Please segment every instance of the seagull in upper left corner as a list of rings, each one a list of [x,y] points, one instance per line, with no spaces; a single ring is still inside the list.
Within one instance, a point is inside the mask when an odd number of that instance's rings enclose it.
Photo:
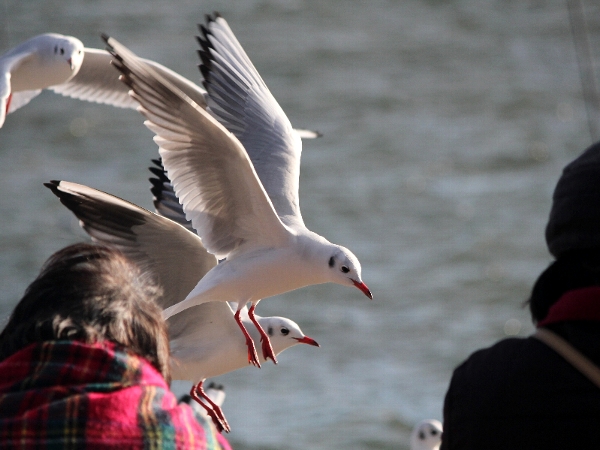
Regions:
[[[138,103],[128,95],[128,88],[119,81],[119,74],[110,63],[112,56],[105,50],[84,47],[83,43],[77,38],[54,33],[45,33],[28,39],[0,56],[0,129],[4,123],[6,115],[25,105],[44,89],[49,89],[57,93],[77,99],[125,108],[137,109]],[[199,86],[182,76],[162,65],[148,59],[140,59],[143,63],[147,64],[180,89],[201,106],[205,106],[204,96],[206,92]]]

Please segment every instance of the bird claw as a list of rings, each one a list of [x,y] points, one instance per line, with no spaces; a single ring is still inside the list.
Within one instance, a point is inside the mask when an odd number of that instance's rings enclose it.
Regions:
[[[238,310],[234,316],[237,323],[245,337],[248,351],[248,363],[253,365],[258,368],[261,367],[257,352],[253,341],[251,337],[242,322],[240,318],[240,310]]]
[[[277,365],[277,360],[270,341],[269,337],[260,324],[257,320],[255,314],[255,305],[253,304],[248,311],[248,315],[258,331],[261,337],[262,348],[263,356],[266,362],[270,358]]]
[[[231,429],[219,405],[213,402],[205,393],[202,386],[204,382],[201,382],[196,385],[192,386],[190,393],[191,398],[204,408],[206,412],[213,422],[216,428],[219,433],[225,432],[229,433]],[[202,401],[202,399],[206,400],[207,404]]]
[[[269,339],[263,339],[263,337],[261,337],[262,349],[264,359],[267,360],[270,358],[273,362],[275,364],[279,363],[278,362]]]
[[[248,363],[254,365],[255,367],[260,368],[261,366],[256,349],[252,340],[251,339],[246,341],[246,342],[248,349]]]

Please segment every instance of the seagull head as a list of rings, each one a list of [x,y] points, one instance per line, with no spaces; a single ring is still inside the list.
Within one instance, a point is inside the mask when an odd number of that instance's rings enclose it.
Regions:
[[[356,256],[349,249],[339,246],[333,246],[333,250],[327,262],[331,281],[343,285],[351,285],[357,288],[366,295],[369,299],[373,299],[372,293],[367,286],[361,279],[361,265]]]
[[[438,420],[428,419],[420,422],[413,428],[410,440],[410,450],[438,450],[441,444],[442,430],[442,424]]]
[[[45,54],[47,58],[56,63],[58,67],[63,67],[70,72],[71,77],[75,76],[79,70],[83,62],[84,54],[84,45],[80,40],[74,37],[51,33],[44,35],[48,38],[44,40]]]
[[[320,345],[313,339],[305,335],[300,328],[297,323],[289,319],[281,317],[263,317],[259,319],[260,324],[269,336],[274,352],[277,354],[290,347],[300,343],[320,347]]]

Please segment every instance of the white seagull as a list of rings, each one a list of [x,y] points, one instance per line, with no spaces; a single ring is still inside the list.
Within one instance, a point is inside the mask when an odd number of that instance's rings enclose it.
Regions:
[[[86,48],[80,40],[72,36],[66,36],[54,33],[47,33],[30,38],[0,56],[0,129],[4,123],[6,115],[25,105],[47,87],[57,93],[77,99],[125,108],[137,108],[138,103],[128,95],[128,89],[118,80],[118,74],[110,63],[112,56],[105,50]],[[141,60],[180,89],[201,106],[205,106],[204,96],[206,92],[199,86],[164,66],[146,59]]]
[[[45,184],[79,220],[82,227],[94,241],[118,248],[144,271],[150,271],[164,291],[159,303],[161,307],[166,308],[182,300],[197,282],[217,264],[216,258],[205,250],[198,236],[181,225],[114,196],[83,185],[62,181],[53,181]],[[171,356],[170,366],[173,379],[193,381],[190,394],[206,411],[220,431],[230,431],[229,426],[219,406],[208,397],[202,387],[206,379],[248,366],[248,347],[234,319],[233,311],[228,302],[206,302],[191,308],[185,313],[173,316],[168,321]],[[269,335],[275,355],[298,343],[320,346],[315,340],[304,335],[299,326],[291,320],[283,317],[255,317]],[[255,340],[261,338],[247,316],[247,308],[242,308],[242,320],[250,329],[250,333]],[[155,195],[155,203],[163,201]]]
[[[178,314],[168,319],[171,356],[171,374],[173,379],[192,381],[194,386],[190,394],[198,403],[204,407],[220,430],[230,431],[229,425],[219,407],[204,394],[203,385],[205,379],[221,375],[248,366],[248,351],[245,341],[233,319],[233,311],[227,302],[207,302],[190,308],[183,314]],[[255,315],[258,321],[268,334],[275,354],[279,354],[284,350],[299,343],[320,346],[315,340],[305,335],[297,324],[289,319],[281,317],[262,317]],[[251,323],[247,315],[247,308],[242,308],[242,319],[248,327]],[[260,338],[256,327],[249,327],[249,332],[255,340]],[[260,362],[266,361],[261,357]]]
[[[122,80],[132,88],[130,94],[142,105],[138,109],[147,119],[145,123],[154,133],[164,165],[187,217],[198,232],[206,249],[223,261],[206,274],[183,301],[166,309],[163,314],[167,318],[195,305],[213,301],[230,301],[239,305],[235,317],[244,332],[239,313],[246,304],[251,303],[248,313],[261,335],[264,353],[275,362],[275,356],[268,342],[268,337],[254,316],[256,304],[262,299],[309,285],[329,282],[356,287],[371,299],[373,295],[361,278],[361,266],[355,255],[348,249],[331,243],[305,226],[300,211],[298,195],[301,141],[223,18],[207,16],[207,27],[201,27],[200,52],[208,106],[206,110],[153,69],[141,63],[135,55],[114,39],[103,36],[115,58],[112,63],[123,73]],[[254,347],[249,345],[250,359],[258,360]]]
[[[410,443],[410,450],[439,450],[441,443],[443,427],[440,421],[433,419],[426,419],[416,424],[411,432]]]

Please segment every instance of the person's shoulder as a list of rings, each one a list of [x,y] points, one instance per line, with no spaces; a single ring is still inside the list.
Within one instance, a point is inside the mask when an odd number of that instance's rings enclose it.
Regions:
[[[519,338],[515,338],[515,337],[503,339],[490,346],[489,347],[477,350],[470,355],[468,359],[479,359],[505,357],[513,357],[517,354],[522,352],[531,350],[532,348],[536,349],[540,343],[539,341],[531,337]]]
[[[505,371],[511,368],[514,369],[522,365],[528,365],[546,351],[543,344],[539,341],[531,337],[524,338],[510,338],[504,339],[486,348],[480,349],[471,354],[463,363],[456,368],[455,373],[478,373],[483,375],[487,373],[496,373],[497,369],[501,368]]]

